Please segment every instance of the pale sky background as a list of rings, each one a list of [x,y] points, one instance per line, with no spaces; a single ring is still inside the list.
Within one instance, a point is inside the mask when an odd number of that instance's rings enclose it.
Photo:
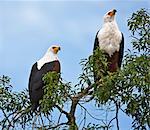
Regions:
[[[50,0],[33,1],[29,0],[28,1],[24,0],[0,0],[0,57],[1,61],[0,66],[0,75],[6,75],[11,77],[11,81],[15,91],[20,91],[28,87],[28,80],[32,64],[42,57],[47,50],[50,45],[54,44],[58,44],[61,46],[61,50],[59,53],[59,58],[61,62],[61,68],[62,76],[65,80],[70,81],[74,84],[78,83],[78,78],[81,71],[81,67],[79,63],[82,58],[86,58],[92,53],[96,32],[101,28],[103,21],[103,15],[108,11],[114,8],[117,9],[116,20],[121,31],[123,32],[125,40],[125,50],[126,50],[131,48],[130,39],[130,34],[128,30],[127,24],[127,20],[131,15],[134,12],[142,8],[150,9],[150,2],[147,0],[95,0],[59,0],[54,1]],[[129,130],[131,125],[130,119],[126,118],[122,118],[122,126],[121,130]]]

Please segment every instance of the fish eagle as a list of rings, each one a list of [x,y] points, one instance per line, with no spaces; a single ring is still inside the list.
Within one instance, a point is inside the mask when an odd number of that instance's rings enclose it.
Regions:
[[[48,72],[52,72],[53,71],[59,73],[60,73],[60,64],[57,54],[60,49],[60,46],[56,45],[52,45],[47,51],[44,56],[33,65],[31,71],[29,79],[29,84],[28,84],[30,100],[32,105],[32,109],[33,111],[37,110],[37,108],[39,105],[39,100],[42,99],[44,92],[43,88],[44,84],[42,80],[43,76]]]
[[[98,31],[96,35],[94,45],[93,52],[93,54],[98,47],[101,50],[103,50],[107,57],[108,65],[108,70],[109,72],[113,72],[117,71],[117,69],[121,67],[122,59],[123,59],[124,43],[124,38],[123,34],[119,29],[115,19],[115,16],[117,11],[114,9],[113,9],[109,11],[104,15],[104,22],[102,28]],[[97,80],[96,73],[95,71],[94,74],[94,80]]]

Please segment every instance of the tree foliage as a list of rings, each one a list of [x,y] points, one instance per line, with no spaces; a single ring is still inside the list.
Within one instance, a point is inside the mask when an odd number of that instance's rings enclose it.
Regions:
[[[130,32],[131,30],[133,40],[133,42],[132,40],[133,48],[138,50],[139,52],[142,51],[145,53],[150,53],[150,14],[144,9],[142,9],[138,11],[137,12],[132,14],[132,16],[128,21],[128,25]]]
[[[44,88],[44,95],[43,100],[40,101],[41,110],[42,112],[46,112],[46,113],[51,111],[55,105],[62,105],[66,102],[68,98],[68,94],[70,89],[70,87],[69,83],[66,83],[66,84],[62,82],[62,79],[58,78],[61,76],[55,72],[50,72],[46,74],[45,75],[43,78],[44,84],[46,84]]]
[[[150,54],[149,56],[150,48],[150,14],[144,9],[142,9],[132,14],[131,18],[128,21],[128,27],[131,32],[132,42],[133,48],[127,51],[124,57],[122,68],[116,72],[112,73],[107,71],[107,60],[105,56],[101,50],[97,49],[94,54],[85,59],[81,61],[82,68],[82,72],[79,78],[79,83],[74,86],[69,82],[65,82],[60,76],[60,74],[53,73],[48,73],[42,78],[45,84],[44,91],[44,97],[40,102],[40,106],[39,111],[35,112],[31,112],[31,106],[28,95],[28,90],[25,90],[18,93],[12,91],[12,87],[10,84],[10,79],[6,76],[0,77],[0,125],[1,129],[44,129],[75,129],[87,129],[91,130],[98,129],[107,130],[113,127],[114,121],[116,122],[116,129],[119,130],[119,112],[121,111],[133,119],[131,127],[135,130],[145,130],[150,127],[150,110],[149,106],[150,96]],[[114,117],[108,120],[107,120],[102,117],[99,119],[91,115],[86,106],[87,102],[88,104],[95,102],[95,109],[100,109],[98,112],[105,111],[106,116],[113,111]],[[81,119],[80,123],[77,123],[77,118],[75,112],[81,107]],[[100,122],[98,124],[86,123],[88,114],[93,120],[97,120]],[[97,72],[100,78],[98,82],[95,83],[93,77],[93,71]],[[57,111],[58,118],[52,115]],[[99,66],[95,66],[98,62]]]

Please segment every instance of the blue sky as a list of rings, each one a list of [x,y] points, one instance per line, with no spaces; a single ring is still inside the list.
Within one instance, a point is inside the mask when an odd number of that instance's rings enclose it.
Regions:
[[[65,80],[73,82],[73,84],[77,83],[79,75],[81,72],[81,67],[79,64],[80,60],[89,56],[92,52],[95,36],[96,32],[101,28],[103,21],[103,15],[109,10],[114,8],[118,11],[116,17],[117,22],[120,29],[124,34],[125,40],[125,51],[127,48],[131,48],[130,39],[130,34],[127,27],[127,20],[131,15],[134,12],[142,8],[150,8],[150,2],[147,0],[98,0],[81,0],[66,0],[54,1],[48,0],[44,1],[28,0],[15,1],[11,0],[0,0],[0,57],[1,61],[0,66],[0,75],[7,75],[11,77],[11,80],[14,87],[14,90],[19,91],[28,87],[28,80],[32,64],[42,57],[47,50],[50,45],[55,44],[59,44],[62,50],[59,53],[59,58],[61,62],[62,70],[61,69],[62,75]],[[126,128],[121,130],[127,130]]]

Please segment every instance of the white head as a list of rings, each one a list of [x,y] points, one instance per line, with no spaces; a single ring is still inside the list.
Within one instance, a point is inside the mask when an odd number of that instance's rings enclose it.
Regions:
[[[111,22],[113,22],[115,18],[115,15],[117,11],[114,9],[113,9],[109,11],[104,15],[104,23]]]
[[[60,50],[60,46],[56,45],[53,45],[48,48],[47,53],[51,54],[51,53],[55,55],[57,55],[58,51]]]
[[[38,69],[39,70],[40,70],[42,66],[46,63],[59,60],[57,54],[60,49],[60,46],[56,45],[51,45],[53,46],[49,47],[45,55],[38,61],[37,62],[38,67],[37,65]]]

